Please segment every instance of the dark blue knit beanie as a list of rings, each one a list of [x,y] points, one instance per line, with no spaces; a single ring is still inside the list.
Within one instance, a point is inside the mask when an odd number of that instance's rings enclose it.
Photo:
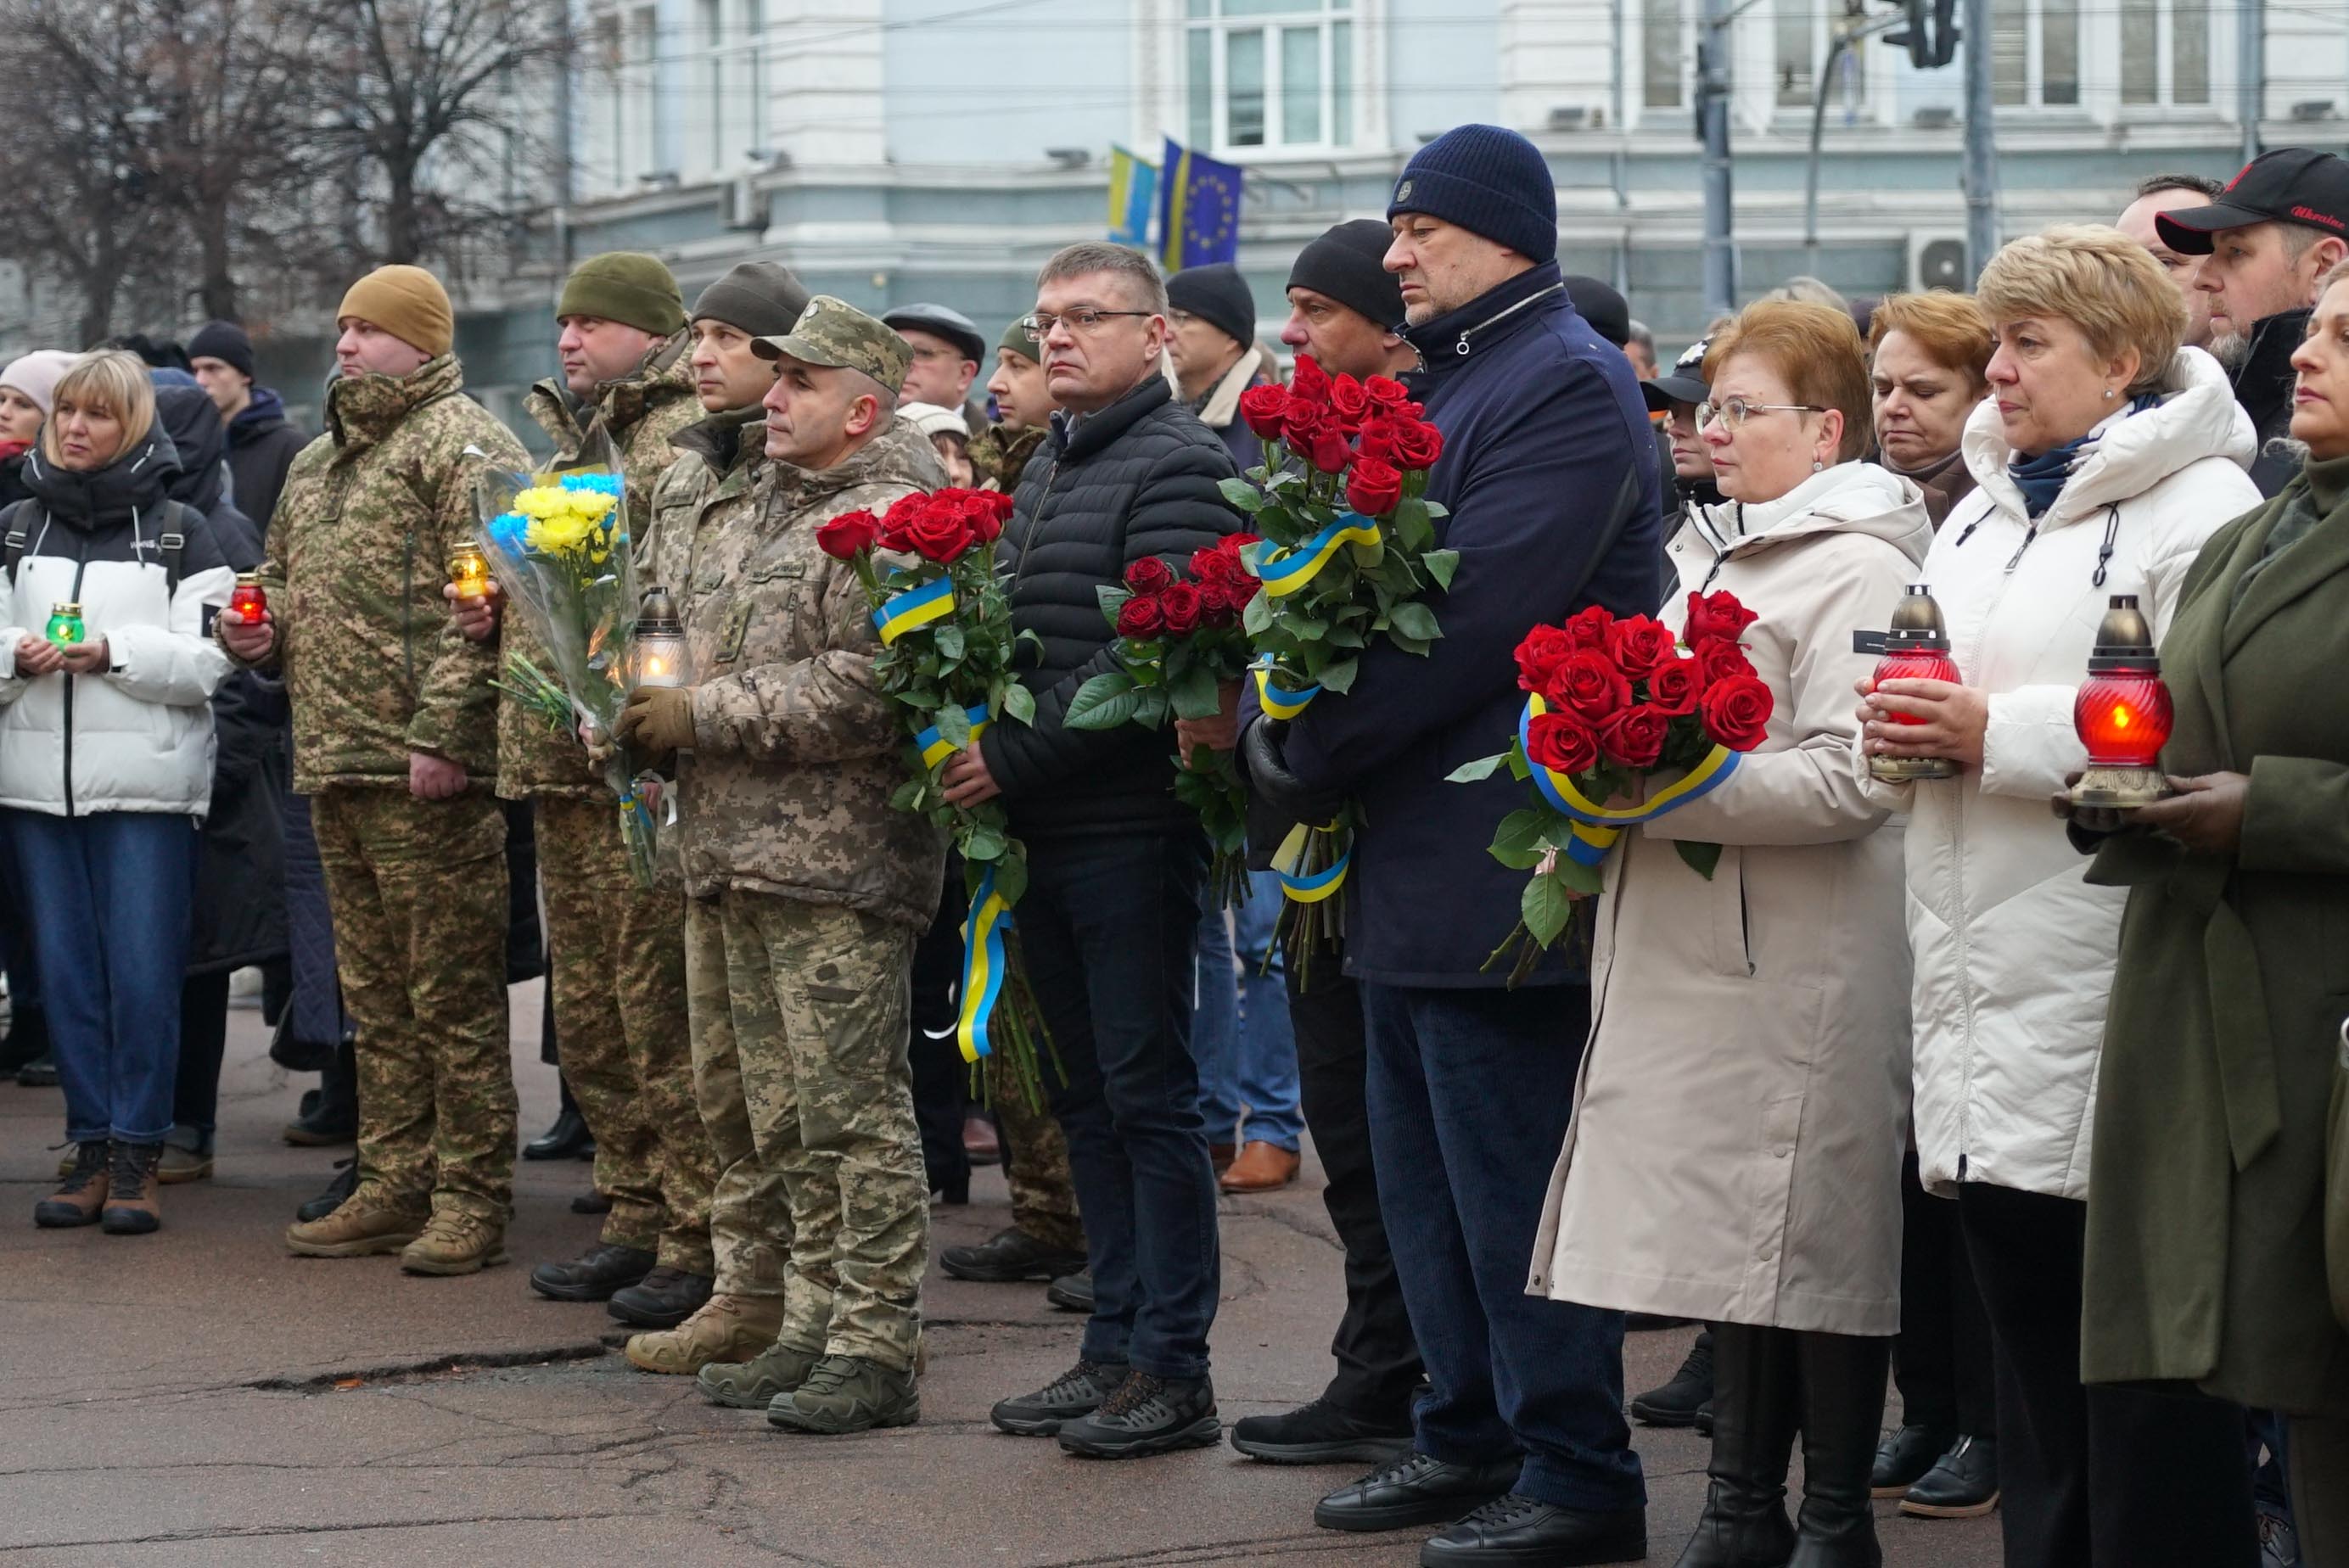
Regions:
[[[1411,159],[1396,186],[1387,214],[1390,221],[1399,213],[1418,212],[1459,225],[1540,263],[1556,255],[1557,234],[1555,185],[1544,157],[1525,137],[1501,127],[1472,124],[1457,127],[1424,146]]]

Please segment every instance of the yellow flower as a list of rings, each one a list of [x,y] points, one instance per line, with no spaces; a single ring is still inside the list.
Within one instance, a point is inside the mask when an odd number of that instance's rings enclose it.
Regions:
[[[591,531],[590,525],[567,515],[533,520],[525,537],[528,547],[542,553],[561,554],[576,551],[585,542]]]
[[[514,499],[512,509],[530,518],[542,520],[554,517],[567,510],[565,492],[551,487],[534,487],[520,492]]]

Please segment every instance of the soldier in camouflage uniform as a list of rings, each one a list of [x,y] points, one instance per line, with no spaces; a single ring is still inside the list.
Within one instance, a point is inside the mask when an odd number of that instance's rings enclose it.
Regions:
[[[448,297],[429,273],[389,265],[355,284],[338,309],[338,378],[327,393],[326,430],[293,462],[269,531],[266,618],[251,624],[229,612],[217,624],[222,644],[240,663],[282,669],[295,716],[295,789],[311,796],[346,1003],[356,1023],[360,1120],[356,1191],[324,1219],[292,1226],[286,1244],[299,1255],[339,1257],[396,1252],[412,1274],[464,1274],[503,1260],[516,1127],[503,967],[507,918],[504,821],[487,786],[495,754],[491,652],[454,634],[439,588],[449,549],[476,527],[472,484],[481,467],[522,468],[527,458],[514,437],[462,391]]]
[[[1054,405],[1040,360],[1042,348],[1028,337],[1022,317],[1012,322],[999,339],[997,369],[986,386],[998,408],[999,418],[972,439],[969,457],[985,488],[1009,492],[1015,490],[1028,460],[1043,443]]]
[[[781,1327],[791,1226],[782,1177],[759,1159],[742,1064],[735,1045],[722,932],[715,899],[684,899],[687,997],[691,1036],[693,1090],[717,1171],[709,1212],[716,1293],[696,1315],[675,1331],[635,1336],[626,1346],[630,1361],[648,1371],[691,1374],[709,1365],[745,1362],[771,1345]],[[677,458],[657,484],[637,546],[640,582],[666,585],[681,603],[689,603],[697,583],[719,590],[699,565],[709,542],[750,526],[756,501],[754,480],[765,460],[762,398],[774,383],[774,365],[751,352],[755,337],[786,333],[807,304],[808,293],[786,269],[772,263],[742,263],[709,286],[693,308],[690,365],[704,419],[672,438]],[[663,883],[683,896],[675,831],[661,840]],[[683,819],[694,810],[682,786],[673,786]]]
[[[553,1008],[564,1076],[596,1142],[595,1184],[612,1202],[596,1247],[572,1262],[541,1264],[532,1274],[533,1288],[555,1300],[608,1301],[611,1316],[644,1328],[673,1327],[709,1299],[713,1271],[707,1219],[714,1161],[692,1099],[681,900],[636,886],[603,769],[577,742],[509,694],[501,698],[498,721],[498,794],[533,802],[546,921]],[[525,408],[554,441],[560,464],[606,437],[624,474],[627,526],[640,536],[658,479],[676,457],[670,438],[702,414],[692,383],[683,306],[674,277],[656,256],[608,252],[577,264],[555,305],[564,376],[533,386]],[[494,595],[459,617],[468,634],[497,637],[503,650],[551,667],[523,616],[499,617]]]
[[[678,751],[687,804],[678,833],[688,893],[718,901],[735,1048],[761,1159],[782,1173],[792,1207],[792,1233],[782,1318],[773,1346],[744,1370],[776,1386],[770,1421],[806,1431],[847,1432],[916,1420],[920,1287],[927,1253],[926,1185],[914,1116],[906,1043],[911,947],[932,917],[945,856],[939,836],[923,818],[890,809],[905,742],[894,708],[874,687],[871,612],[854,572],[817,549],[817,528],[848,510],[880,509],[943,480],[930,444],[891,415],[911,353],[893,330],[835,299],[817,295],[791,335],[760,340],[780,374],[766,399],[768,463],[746,525],[704,540],[683,614],[701,685],[635,694],[618,728],[647,755]]]

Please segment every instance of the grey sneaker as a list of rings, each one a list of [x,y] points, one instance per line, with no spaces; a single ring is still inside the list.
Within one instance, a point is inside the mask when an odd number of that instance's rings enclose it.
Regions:
[[[698,1388],[711,1402],[735,1408],[766,1410],[777,1397],[800,1387],[822,1358],[821,1353],[802,1350],[775,1344],[749,1361],[739,1363],[713,1363],[703,1366],[696,1376]]]
[[[778,1395],[768,1407],[768,1421],[777,1428],[830,1435],[840,1435],[914,1424],[920,1417],[916,1377],[911,1369],[899,1371],[862,1357],[826,1355],[796,1389]]]

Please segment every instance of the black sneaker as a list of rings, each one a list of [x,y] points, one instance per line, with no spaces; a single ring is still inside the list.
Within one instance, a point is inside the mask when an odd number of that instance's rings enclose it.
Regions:
[[[1411,1451],[1361,1479],[1325,1496],[1314,1510],[1314,1522],[1322,1528],[1357,1532],[1373,1532],[1449,1523],[1509,1491],[1523,1467],[1518,1456],[1473,1466],[1441,1460],[1423,1452]]]
[[[1034,1393],[1000,1401],[993,1407],[990,1418],[999,1429],[1012,1435],[1050,1437],[1058,1434],[1063,1423],[1092,1413],[1130,1375],[1130,1367],[1124,1363],[1100,1363],[1081,1357],[1072,1368]]]
[[[1246,1417],[1233,1425],[1231,1447],[1251,1458],[1275,1464],[1313,1464],[1346,1461],[1381,1465],[1409,1451],[1413,1433],[1407,1417],[1397,1425],[1364,1420],[1323,1399],[1319,1399],[1280,1415]]]
[[[1049,1244],[1013,1226],[1003,1230],[983,1243],[946,1248],[940,1254],[940,1268],[950,1277],[978,1283],[1051,1282],[1085,1269],[1085,1254]]]
[[[1665,1385],[1633,1397],[1629,1407],[1631,1418],[1646,1425],[1666,1428],[1684,1428],[1694,1424],[1698,1408],[1713,1398],[1714,1379],[1713,1349],[1710,1332],[1699,1334],[1680,1368]]]
[[[337,1174],[319,1195],[301,1204],[297,1210],[297,1219],[304,1223],[323,1219],[338,1208],[354,1192],[357,1183],[356,1158],[336,1161]]]
[[[1096,1305],[1092,1276],[1089,1268],[1055,1279],[1048,1285],[1045,1297],[1050,1305],[1067,1311],[1091,1314]]]
[[[1876,1498],[1903,1497],[1955,1443],[1957,1434],[1946,1429],[1916,1424],[1906,1424],[1880,1440],[1871,1472],[1871,1493]]]
[[[616,1292],[642,1283],[657,1265],[657,1255],[648,1250],[601,1243],[574,1261],[539,1264],[529,1276],[532,1288],[550,1299],[572,1302],[600,1302],[609,1300]]]
[[[1580,1565],[1630,1563],[1643,1560],[1647,1550],[1644,1509],[1599,1511],[1567,1509],[1512,1492],[1481,1506],[1428,1541],[1420,1553],[1421,1568],[1476,1568],[1485,1564],[1537,1565],[1541,1568],[1577,1568]]]
[[[16,1069],[16,1081],[20,1087],[35,1088],[58,1087],[59,1079],[52,1052],[46,1051],[29,1059]]]
[[[656,1332],[677,1328],[709,1301],[714,1291],[714,1279],[664,1265],[653,1268],[637,1282],[612,1292],[607,1300],[607,1315],[623,1323]]]
[[[1063,1452],[1095,1459],[1130,1459],[1216,1444],[1222,1432],[1210,1378],[1166,1378],[1136,1370],[1092,1413],[1063,1423],[1057,1437]]]
[[[1987,1515],[1997,1507],[2001,1492],[1996,1439],[1962,1434],[1924,1476],[1909,1488],[1899,1508],[1902,1514],[1928,1518],[1973,1518]]]

